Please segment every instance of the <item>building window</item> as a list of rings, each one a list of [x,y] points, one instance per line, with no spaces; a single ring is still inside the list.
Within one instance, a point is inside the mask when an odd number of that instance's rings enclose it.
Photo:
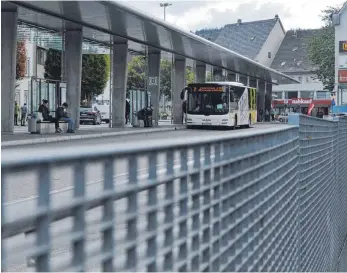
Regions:
[[[301,98],[305,99],[309,99],[312,98],[313,100],[313,92],[307,91],[301,91],[300,94]]]
[[[30,58],[27,58],[26,65],[26,74],[25,74],[27,77],[30,76]]]
[[[271,58],[271,52],[268,52],[268,58],[272,59]]]
[[[317,99],[330,99],[331,93],[328,91],[317,91],[316,93]]]
[[[298,92],[296,91],[288,91],[290,92],[285,92],[285,99],[289,99],[298,98]]]
[[[25,102],[28,106],[28,90],[25,90],[24,93],[24,104]]]
[[[46,53],[45,49],[41,48],[38,47],[37,50],[37,64],[44,65],[45,63],[45,57]]]
[[[20,103],[20,90],[17,89],[15,93],[15,102],[19,103],[18,104],[18,105],[22,105]]]
[[[282,96],[282,92],[273,92],[272,91],[273,95],[277,96],[273,98],[275,99],[283,99]]]

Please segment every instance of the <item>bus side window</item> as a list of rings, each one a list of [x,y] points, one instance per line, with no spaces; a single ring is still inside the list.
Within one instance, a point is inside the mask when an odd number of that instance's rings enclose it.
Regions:
[[[235,101],[233,89],[230,88],[229,96],[230,98],[230,102],[234,102]]]
[[[232,87],[231,86],[229,90],[230,102],[230,110],[238,110],[238,103],[237,96],[235,96],[235,89]]]

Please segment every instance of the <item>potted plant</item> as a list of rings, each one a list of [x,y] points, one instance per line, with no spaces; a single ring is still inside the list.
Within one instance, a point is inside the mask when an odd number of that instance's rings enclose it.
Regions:
[[[163,120],[167,120],[168,116],[168,113],[164,112],[163,111],[160,115],[161,119]]]

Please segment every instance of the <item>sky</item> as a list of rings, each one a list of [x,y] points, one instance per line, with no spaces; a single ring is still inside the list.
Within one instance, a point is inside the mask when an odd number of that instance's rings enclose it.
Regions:
[[[168,2],[173,4],[166,9],[166,21],[176,25],[188,31],[193,31],[205,28],[210,28],[221,27],[227,24],[236,23],[239,18],[244,22],[251,21],[274,18],[276,14],[278,14],[286,30],[297,28],[307,29],[312,28],[318,28],[323,24],[319,16],[322,10],[329,6],[343,5],[343,0],[243,0],[210,0],[188,1],[172,0]],[[163,19],[164,15],[163,9],[159,4],[166,1],[130,1],[125,2],[129,5],[158,18]]]

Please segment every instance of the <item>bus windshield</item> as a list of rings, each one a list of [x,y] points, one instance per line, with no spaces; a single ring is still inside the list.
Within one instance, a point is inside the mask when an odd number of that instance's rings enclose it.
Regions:
[[[209,87],[204,86],[200,88],[194,88],[194,86],[188,91],[187,112],[188,114],[203,115],[221,115],[229,113],[229,101],[228,88],[221,86],[217,86],[218,91],[208,91]]]

